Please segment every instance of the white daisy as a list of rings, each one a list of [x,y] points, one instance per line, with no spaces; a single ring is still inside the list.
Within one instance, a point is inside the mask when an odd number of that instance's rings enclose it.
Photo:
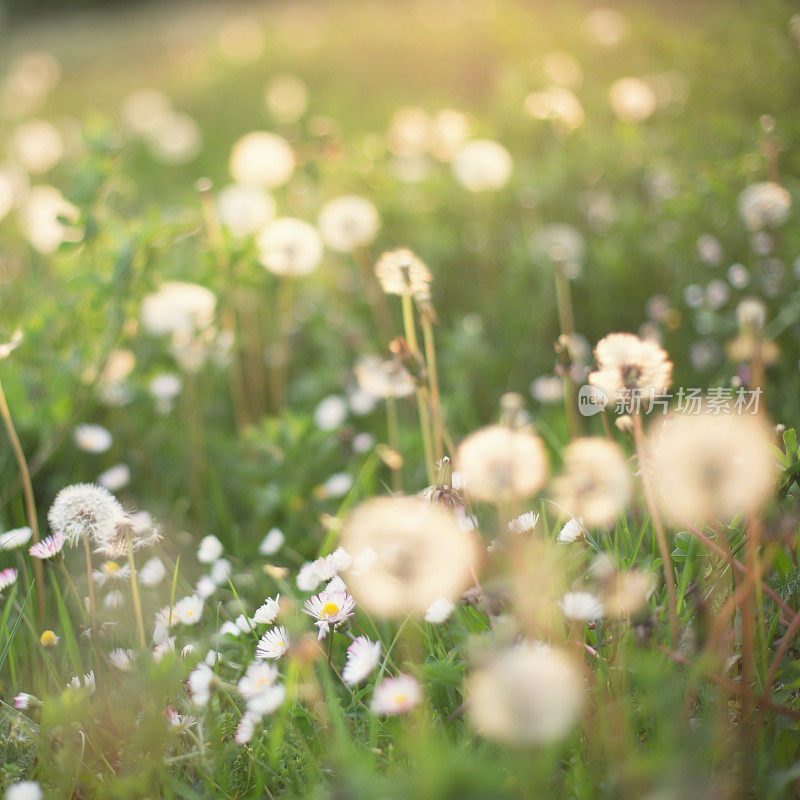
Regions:
[[[425,613],[424,620],[433,624],[442,624],[450,617],[455,609],[455,605],[448,597],[438,597],[428,607]]]
[[[565,617],[575,620],[590,621],[597,619],[603,616],[603,608],[599,599],[589,592],[576,591],[566,593],[562,598],[559,604]]]
[[[9,550],[21,547],[29,541],[32,535],[32,530],[28,527],[20,527],[0,534],[0,550]]]
[[[193,669],[188,678],[188,686],[193,702],[199,706],[204,706],[209,702],[216,680],[216,675],[208,665],[204,663],[200,663]]]
[[[371,712],[380,715],[392,715],[406,713],[418,705],[422,699],[422,692],[416,679],[409,675],[401,674],[396,677],[384,679],[374,690],[371,706]]]
[[[275,554],[282,546],[285,540],[284,533],[277,528],[272,528],[267,534],[259,546],[259,552],[261,555],[268,556]]]
[[[86,452],[96,454],[105,452],[111,447],[113,440],[110,432],[105,428],[99,425],[89,424],[82,424],[75,427],[73,433],[73,437],[76,444],[80,449]]]
[[[202,599],[194,595],[190,595],[178,601],[175,605],[172,611],[172,619],[185,625],[193,625],[200,621],[203,609],[203,603]]]
[[[277,594],[275,598],[267,598],[263,604],[256,610],[253,616],[253,622],[257,624],[271,624],[279,614],[280,608],[279,600],[281,595]]]
[[[266,632],[260,639],[256,648],[256,658],[261,659],[276,659],[281,657],[288,649],[290,642],[288,635],[284,626],[278,626]]]
[[[201,541],[197,553],[197,557],[200,562],[210,564],[220,559],[223,552],[223,545],[217,537],[212,535],[207,535]]]
[[[318,628],[318,639],[324,638],[331,629],[348,619],[355,612],[355,600],[344,591],[338,590],[330,591],[324,590],[317,595],[307,600],[304,605],[303,611],[317,620],[315,624]]]
[[[347,650],[347,659],[341,675],[347,685],[355,685],[364,680],[375,668],[380,660],[381,652],[381,642],[372,642],[365,636],[358,636],[349,646]]]

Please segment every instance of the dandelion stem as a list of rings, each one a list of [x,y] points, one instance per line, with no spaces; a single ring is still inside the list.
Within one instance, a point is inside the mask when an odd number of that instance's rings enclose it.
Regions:
[[[418,384],[416,388],[416,396],[422,436],[427,479],[430,486],[434,482],[432,437],[430,431],[430,416],[428,408],[425,387]],[[418,342],[414,318],[412,299],[410,295],[405,294],[401,296],[403,321],[406,340],[410,349],[414,355],[422,360]]]
[[[127,553],[130,570],[130,579],[132,598],[135,612],[139,645],[142,651],[147,648],[144,627],[140,593],[138,583],[138,576],[135,563],[133,548],[131,541],[130,536],[126,536]]]
[[[278,327],[276,347],[274,351],[277,362],[274,366],[272,383],[273,395],[273,411],[278,414],[283,408],[287,385],[290,351],[290,326],[294,289],[294,280],[290,277],[284,277],[279,280],[277,303],[277,315]]]
[[[11,414],[1,382],[0,383],[0,410],[14,453],[21,479],[26,517],[32,533],[33,543],[39,542],[39,532],[38,521],[33,490],[30,474],[22,447],[13,422]],[[40,559],[35,559],[34,564],[34,571],[37,588],[38,607],[37,612],[40,628],[43,622],[45,608],[44,573]]]
[[[392,480],[393,490],[397,493],[402,492],[402,463],[399,452],[399,435],[397,403],[395,398],[389,397],[386,404],[387,412],[387,422],[389,446],[393,452],[397,457],[392,459],[390,465],[392,473]]]
[[[440,461],[444,455],[444,428],[442,414],[434,336],[433,325],[429,314],[422,313],[421,319],[425,352],[425,356],[430,394],[431,408],[433,417],[434,443],[434,450],[436,461]]]
[[[679,633],[677,613],[676,584],[663,522],[656,504],[654,492],[650,477],[645,447],[641,418],[638,413],[632,415],[635,446],[646,501],[655,532],[658,546],[663,564],[666,582],[668,598],[671,636],[674,648],[679,645]]]
[[[233,349],[231,361],[231,393],[237,429],[241,431],[247,424],[248,420],[242,372],[238,352],[238,329],[236,307],[234,300],[235,280],[232,261],[225,252],[224,241],[215,203],[211,192],[212,186],[210,181],[202,181],[200,187],[201,207],[207,238],[217,265],[225,277],[225,287],[224,306],[221,316],[222,327],[233,336]]]
[[[556,264],[554,270],[557,310],[560,332],[563,337],[570,337],[574,332],[574,318],[569,281],[563,273],[561,266]],[[569,372],[569,364],[563,375],[565,409],[570,439],[574,439],[580,435],[580,422],[577,415],[577,410],[575,387]]]
[[[67,569],[63,557],[59,561],[59,565],[65,577],[73,595],[76,601],[83,620],[86,621],[86,610],[75,585]]]
[[[98,639],[99,635],[99,628],[96,610],[94,587],[94,582],[92,564],[92,556],[88,537],[84,535],[83,538],[88,585],[89,606],[91,630],[90,632],[92,645],[95,655],[95,670],[96,678],[99,688],[103,686],[101,674],[101,668],[103,661]]]
[[[393,337],[391,323],[391,312],[385,295],[378,284],[371,266],[368,252],[365,248],[361,248],[352,254],[361,276],[374,321],[384,345],[388,344]]]

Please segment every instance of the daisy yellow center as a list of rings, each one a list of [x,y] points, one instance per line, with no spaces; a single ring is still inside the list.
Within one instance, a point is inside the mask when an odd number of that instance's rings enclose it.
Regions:
[[[40,641],[43,646],[50,646],[56,643],[56,635],[50,630],[45,630],[41,636]]]
[[[338,605],[335,602],[329,601],[322,607],[321,616],[328,617],[336,615],[340,610]]]
[[[105,569],[106,573],[112,574],[117,572],[120,568],[116,562],[112,561],[108,561],[105,565]]]
[[[406,693],[399,693],[395,695],[395,701],[398,706],[402,706],[406,705],[408,699]]]

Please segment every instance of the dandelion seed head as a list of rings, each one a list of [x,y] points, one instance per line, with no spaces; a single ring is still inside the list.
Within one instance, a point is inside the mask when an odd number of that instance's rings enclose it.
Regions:
[[[321,235],[326,245],[334,250],[348,253],[369,245],[375,238],[380,222],[377,211],[372,203],[365,198],[352,195],[347,195],[332,200],[325,204],[320,213],[318,222]]]
[[[429,292],[432,276],[427,266],[411,251],[407,249],[396,249],[382,254],[375,267],[375,274],[384,292],[388,294],[392,294],[412,296]]]
[[[237,184],[251,184],[269,189],[281,186],[289,180],[295,168],[295,160],[294,153],[287,141],[278,135],[263,131],[255,131],[245,135],[236,142],[231,153],[229,165],[230,173]]]
[[[617,401],[626,391],[637,392],[643,399],[662,394],[667,391],[672,382],[672,363],[668,358],[667,353],[655,342],[644,340],[632,334],[624,333],[613,333],[598,342],[595,352],[598,368],[588,376],[590,384],[605,392],[610,402]]]
[[[655,93],[649,84],[640,78],[628,77],[616,81],[610,86],[609,95],[612,108],[617,117],[624,122],[635,123],[641,122],[651,116],[656,109],[657,101]]]
[[[518,645],[497,651],[486,664],[473,671],[465,685],[470,720],[479,733],[489,738],[520,744],[542,744],[563,738],[578,719],[584,700],[584,684],[580,669],[565,652],[524,641]]]
[[[564,473],[554,481],[555,504],[573,516],[582,518],[587,525],[594,526],[608,524],[622,511],[630,500],[632,489],[631,471],[619,446],[612,442],[598,437],[588,437],[573,441],[564,451]]]
[[[513,163],[511,156],[507,149],[497,142],[489,140],[473,140],[465,144],[455,153],[452,163],[453,174],[458,182],[469,191],[476,192],[494,191],[503,187],[508,181],[512,173]]]
[[[277,275],[284,277],[301,277],[312,273],[318,265],[323,255],[322,241],[315,228],[308,223],[299,219],[288,217],[281,217],[269,223],[257,236],[256,243],[261,264],[267,269]]]
[[[70,545],[74,546],[84,537],[91,539],[95,545],[101,546],[116,537],[116,527],[125,521],[127,517],[120,503],[105,488],[92,484],[76,484],[62,489],[56,497],[48,515],[49,524],[53,533],[64,536]]]
[[[471,534],[463,530],[449,514],[438,506],[413,497],[373,498],[360,505],[349,517],[342,532],[342,544],[357,557],[347,573],[348,585],[357,601],[369,611],[382,617],[397,617],[410,611],[422,615],[439,596],[456,599],[470,582],[472,565],[476,550]],[[363,552],[370,552],[370,562],[362,569],[357,568],[359,558]]]
[[[649,434],[651,469],[664,513],[678,525],[697,522],[731,521],[737,514],[755,512],[773,492],[777,476],[776,462],[771,450],[771,432],[760,417],[747,414],[709,414],[678,415],[655,426]]]
[[[547,478],[547,458],[544,446],[538,436],[523,430],[513,430],[504,426],[495,425],[485,427],[475,432],[462,441],[457,450],[455,458],[455,467],[463,476],[466,493],[474,499],[489,502],[516,500],[532,496],[541,489]]]

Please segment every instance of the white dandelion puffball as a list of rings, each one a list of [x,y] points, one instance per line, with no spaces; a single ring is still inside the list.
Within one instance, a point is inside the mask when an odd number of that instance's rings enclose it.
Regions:
[[[610,86],[609,95],[612,108],[617,117],[624,122],[634,123],[643,121],[652,115],[656,108],[657,102],[655,93],[648,83],[641,79],[634,77],[628,77],[616,81]]]
[[[202,149],[203,141],[201,128],[195,120],[184,112],[171,111],[161,115],[147,132],[146,137],[147,146],[153,158],[166,165],[178,165],[188,163],[197,157]]]
[[[59,131],[52,123],[37,119],[25,122],[19,125],[14,132],[11,143],[15,158],[21,167],[31,174],[39,175],[52,169],[60,160],[63,154],[63,141]]]
[[[462,146],[456,153],[452,162],[452,167],[455,178],[463,186],[473,192],[493,191],[499,189],[506,184],[511,174],[513,165],[511,156],[505,147],[496,142],[488,140],[474,140]]]
[[[754,231],[779,227],[785,223],[789,216],[792,203],[791,194],[782,186],[774,182],[765,182],[747,186],[738,197],[738,212],[742,221],[749,230]]]
[[[321,210],[318,222],[321,235],[326,245],[334,250],[342,252],[352,252],[371,243],[377,234],[380,222],[377,211],[371,201],[358,196],[349,195],[337,198],[326,203]]]
[[[371,612],[382,617],[397,617],[410,611],[422,615],[438,597],[457,599],[472,579],[472,565],[476,551],[473,538],[441,507],[410,497],[374,498],[358,506],[345,523],[342,535],[342,545],[355,559],[345,577],[348,587],[358,602]],[[369,551],[373,560],[367,570],[355,567],[364,551]]]
[[[428,293],[432,280],[432,276],[428,268],[412,251],[402,248],[383,253],[375,266],[375,274],[384,292],[388,294],[406,295],[413,296]]]
[[[546,482],[548,467],[546,451],[540,438],[534,434],[497,425],[482,428],[469,436],[459,445],[455,457],[455,468],[463,476],[466,494],[475,499],[490,502],[495,502],[526,498],[538,492]]]
[[[144,136],[158,125],[160,119],[172,111],[170,99],[161,91],[151,88],[141,88],[131,93],[124,98],[120,107],[120,116],[124,126],[136,136]]]
[[[281,74],[272,78],[267,85],[265,92],[265,101],[270,114],[281,123],[290,124],[300,119],[307,110],[309,101],[307,88],[304,82],[295,75],[287,74]]]
[[[290,277],[298,277],[307,275],[314,271],[322,257],[323,251],[322,240],[314,227],[306,222],[296,218],[285,217],[277,219],[270,223],[259,233],[256,242],[261,264],[276,275]]]
[[[605,49],[613,49],[625,38],[628,28],[627,21],[623,14],[614,8],[606,7],[599,7],[590,11],[585,18],[583,26],[583,32],[586,37],[595,44]]]
[[[217,200],[217,208],[222,225],[228,229],[234,237],[241,238],[254,234],[265,226],[276,215],[276,203],[270,194],[260,186],[239,184],[231,184],[221,191]]]
[[[185,334],[207,329],[213,323],[216,306],[216,296],[211,290],[197,284],[181,282],[166,282],[157,291],[146,296],[142,302],[140,313],[142,324],[146,331],[152,335]]]
[[[570,225],[562,223],[552,223],[544,226],[534,233],[531,239],[531,251],[534,258],[543,260],[559,267],[567,278],[574,279],[580,275],[585,254],[585,244],[583,236],[577,229]]]
[[[776,460],[771,451],[772,438],[766,425],[760,417],[749,414],[704,414],[678,415],[656,426],[650,433],[650,458],[654,479],[664,512],[676,525],[698,522],[730,521],[739,513],[753,513],[764,503],[773,491],[777,476]]]
[[[544,55],[542,62],[543,71],[548,81],[559,86],[564,86],[575,89],[579,88],[583,80],[583,69],[579,61],[569,53],[562,51],[552,51]]]
[[[79,220],[79,210],[72,204],[65,200],[59,190],[51,186],[42,185],[31,188],[22,210],[21,220],[23,230],[34,249],[43,254],[53,253],[64,242],[81,240],[82,232],[74,226]],[[62,220],[66,220],[70,224],[65,224]]]
[[[377,356],[371,355],[360,359],[353,369],[360,388],[372,397],[385,399],[404,397],[413,393],[415,389],[414,379],[397,359],[383,359]]]
[[[564,473],[554,481],[554,501],[559,508],[574,517],[582,518],[586,525],[595,526],[610,523],[625,507],[630,500],[632,491],[632,476],[623,452],[614,442],[597,436],[574,440],[564,451]]]
[[[533,92],[526,96],[524,103],[524,110],[535,119],[552,121],[557,127],[567,132],[571,131],[581,126],[585,119],[585,113],[582,105],[577,96],[567,88],[557,86],[553,86],[544,91]]]
[[[247,134],[236,142],[230,156],[229,169],[234,181],[241,184],[254,184],[268,189],[277,187],[286,183],[292,175],[295,165],[294,153],[288,142],[278,135],[263,131],[256,131]]]
[[[474,671],[467,680],[466,691],[470,719],[477,731],[486,737],[512,743],[529,744],[542,744],[563,738],[576,722],[584,703],[584,682],[579,668],[566,653],[538,644],[525,642],[495,653],[487,664]]]
[[[116,537],[116,527],[128,519],[122,506],[105,488],[91,484],[77,484],[62,489],[56,497],[48,513],[48,519],[52,533],[64,536],[71,545],[77,544],[82,537],[90,537],[97,546],[102,546]]]
[[[627,390],[634,392],[645,398],[663,394],[671,386],[673,365],[669,360],[666,352],[655,342],[642,339],[630,333],[612,333],[602,339],[595,348],[595,353],[598,369],[589,375],[589,383],[605,393],[610,402],[615,402]]]
[[[74,441],[78,448],[86,452],[96,454],[106,452],[111,446],[113,441],[111,433],[105,428],[99,425],[89,424],[82,424],[75,427],[73,434]]]

